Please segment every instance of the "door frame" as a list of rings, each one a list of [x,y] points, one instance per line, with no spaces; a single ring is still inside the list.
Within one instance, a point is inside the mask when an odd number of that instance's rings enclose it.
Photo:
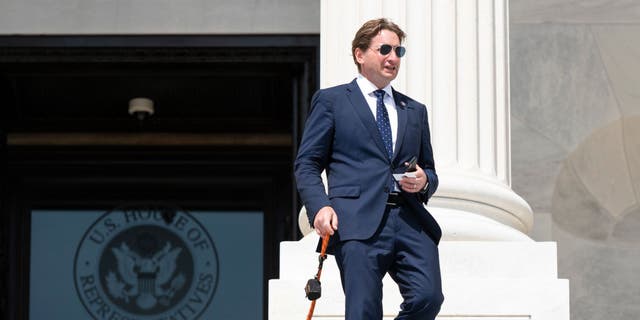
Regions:
[[[291,79],[292,93],[291,130],[286,143],[277,142],[267,143],[252,142],[235,144],[214,143],[177,145],[157,143],[146,145],[134,142],[117,145],[103,145],[72,141],[62,145],[44,143],[40,140],[19,140],[25,133],[10,130],[11,117],[6,117],[6,110],[0,109],[0,210],[2,226],[0,240],[0,271],[3,275],[0,285],[0,310],[5,319],[28,319],[29,301],[30,237],[31,209],[90,209],[102,208],[106,211],[133,202],[168,203],[189,210],[211,209],[222,210],[259,210],[264,212],[264,250],[263,315],[267,320],[268,294],[268,279],[279,277],[279,242],[300,239],[297,223],[300,206],[293,179],[292,166],[309,106],[310,94],[317,89],[319,81],[319,35],[288,35],[283,36],[0,36],[0,63],[36,63],[40,61],[61,61],[83,57],[90,59],[132,59],[141,51],[154,55],[188,51],[194,53],[193,58],[219,62],[227,60],[256,61],[295,64],[300,72]],[[38,128],[26,128],[27,138],[38,134]],[[220,54],[204,58],[200,55],[203,51]],[[184,141],[192,141],[192,137],[184,135]]]

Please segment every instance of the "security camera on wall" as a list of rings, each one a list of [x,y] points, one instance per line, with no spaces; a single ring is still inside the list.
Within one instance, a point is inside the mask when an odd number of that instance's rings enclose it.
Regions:
[[[134,116],[141,121],[149,117],[154,114],[154,104],[152,100],[147,98],[139,97],[138,98],[134,98],[129,101],[129,105],[128,112],[129,114]]]

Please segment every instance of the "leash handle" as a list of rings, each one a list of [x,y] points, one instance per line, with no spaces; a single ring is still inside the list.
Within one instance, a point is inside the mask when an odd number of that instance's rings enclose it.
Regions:
[[[315,277],[319,282],[320,278],[324,261],[327,258],[326,253],[330,236],[331,235],[326,235],[323,239],[322,241],[321,252],[319,256],[319,264],[317,273]],[[316,300],[312,300],[308,314],[306,320],[311,320],[313,315],[314,310],[315,308]]]

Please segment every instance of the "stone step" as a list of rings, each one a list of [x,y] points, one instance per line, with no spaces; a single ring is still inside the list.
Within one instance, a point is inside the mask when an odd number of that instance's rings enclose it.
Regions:
[[[541,320],[558,319],[569,319],[569,280],[529,278],[503,278],[482,279],[474,278],[443,278],[443,289],[445,300],[438,319],[492,320],[529,319]],[[279,320],[302,319],[307,315],[310,303],[304,296],[304,282],[282,279],[269,281],[269,319]],[[327,280],[322,283],[322,297],[317,301],[313,319],[344,319],[344,298],[339,281]],[[384,281],[384,296],[383,307],[385,319],[394,319],[402,299],[394,282],[387,277]]]
[[[490,242],[482,241],[444,241],[439,244],[440,256],[440,263],[443,277],[504,278],[557,278],[557,250],[555,242],[516,242],[494,241]],[[318,239],[317,235],[311,234],[298,241],[282,242],[280,248],[280,279],[308,279],[316,273],[318,264],[318,255],[315,251]],[[323,268],[323,276],[339,278],[338,271],[333,257],[329,256]]]

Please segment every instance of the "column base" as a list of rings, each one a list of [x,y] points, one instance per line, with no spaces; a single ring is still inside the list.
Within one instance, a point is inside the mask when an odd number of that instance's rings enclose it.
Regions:
[[[443,241],[513,241],[534,242],[531,238],[522,232],[488,217],[477,214],[459,210],[447,208],[433,207],[429,206],[429,210],[441,227],[443,233],[442,238]]]

